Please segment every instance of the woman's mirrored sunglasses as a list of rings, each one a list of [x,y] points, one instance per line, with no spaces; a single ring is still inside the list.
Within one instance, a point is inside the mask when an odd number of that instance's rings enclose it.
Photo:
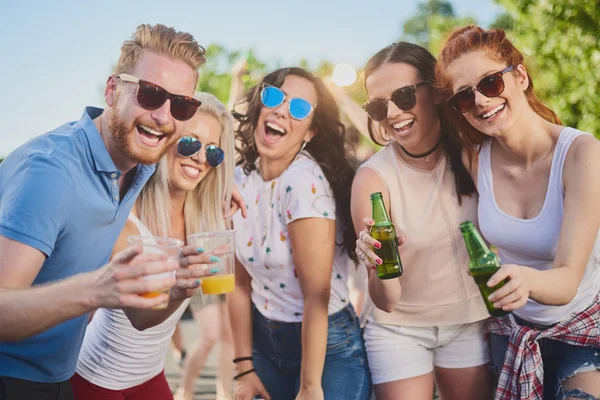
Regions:
[[[391,100],[401,111],[408,111],[415,107],[416,103],[416,94],[415,94],[417,87],[424,85],[428,85],[428,82],[424,81],[414,85],[403,87],[398,89],[392,93],[391,98],[386,100],[380,99],[376,99],[365,103],[361,106],[367,113],[371,119],[377,122],[380,122],[386,119],[388,114],[388,102]]]
[[[200,151],[202,144],[198,139],[188,136],[184,136],[178,141],[177,150],[179,155],[185,157],[192,157]],[[212,167],[216,167],[221,164],[224,158],[224,153],[222,149],[215,145],[211,144],[205,146],[206,157],[208,164]]]
[[[194,116],[198,108],[202,104],[198,100],[188,96],[172,94],[163,88],[157,85],[128,74],[120,74],[115,76],[125,82],[129,82],[138,84],[137,95],[137,100],[140,106],[148,110],[154,110],[160,108],[168,99],[171,100],[170,109],[171,115],[176,119],[182,121],[188,120]]]
[[[264,106],[268,108],[275,108],[282,104],[286,100],[286,95],[280,88],[263,83],[261,93],[261,101]],[[315,107],[305,99],[301,98],[291,98],[288,103],[289,112],[291,117],[297,120],[304,120],[313,112]]]
[[[503,78],[503,74],[510,72],[514,70],[514,66],[509,66],[501,71],[485,76],[476,84],[459,91],[449,98],[449,103],[458,111],[462,113],[467,113],[471,111],[476,107],[474,90],[478,91],[485,96],[489,98],[498,96],[502,94],[505,88],[505,84]]]

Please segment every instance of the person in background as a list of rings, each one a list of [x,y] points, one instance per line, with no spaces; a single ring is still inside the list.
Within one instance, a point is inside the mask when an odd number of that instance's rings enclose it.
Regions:
[[[369,100],[363,107],[369,117],[369,132],[373,141],[386,147],[362,164],[352,186],[352,215],[356,231],[361,230],[357,242],[357,253],[369,270],[368,290],[374,307],[366,306],[365,340],[376,397],[380,400],[403,398],[417,400],[430,400],[434,393],[434,383],[443,399],[479,400],[491,398],[492,382],[488,344],[484,335],[485,320],[489,316],[476,284],[467,272],[469,259],[458,225],[465,220],[477,221],[477,197],[474,183],[462,161],[462,148],[457,131],[452,128],[442,107],[440,95],[433,86],[436,60],[425,48],[410,43],[400,42],[384,47],[370,59],[364,70],[365,85]],[[399,237],[409,237],[399,250],[404,270],[402,277],[386,280],[379,279],[375,270],[382,261],[372,250],[380,244],[369,235],[372,211],[369,194],[380,191]]]
[[[508,283],[489,296],[495,307],[512,312],[511,316],[490,319],[492,363],[500,375],[496,399],[542,398],[546,400],[561,399],[596,399],[600,397],[600,212],[597,201],[600,197],[600,143],[591,135],[569,127],[562,127],[559,117],[537,97],[523,55],[510,41],[502,29],[487,30],[472,25],[457,29],[450,35],[441,52],[437,70],[437,85],[444,91],[451,120],[462,133],[472,164],[472,171],[479,193],[479,224],[484,238],[497,247],[503,267],[487,282],[490,287],[508,278]]]
[[[141,276],[178,269],[177,263],[140,255],[137,247],[128,248],[109,259],[113,246],[142,187],[154,171],[154,165],[180,136],[186,121],[194,115],[200,104],[193,96],[198,77],[198,69],[205,61],[204,50],[191,35],[162,25],[139,25],[132,38],[124,43],[114,74],[108,77],[104,93],[107,109],[87,107],[79,121],[66,124],[25,144],[8,156],[0,165],[0,392],[5,400],[33,399],[41,392],[49,399],[71,399],[72,395],[68,379],[74,374],[89,312],[98,308],[152,308],[169,300],[167,295],[146,299],[138,294],[170,288],[176,283],[173,277],[142,281]],[[58,93],[57,100],[67,95]]]
[[[190,319],[191,314],[191,310],[189,304],[182,314],[180,321],[176,324],[170,343],[173,356],[179,366],[183,367],[187,353],[185,346],[183,337],[181,324],[183,320]]]
[[[216,400],[224,400],[231,399],[233,388],[233,346],[228,311],[225,300],[225,295],[204,295],[192,298],[192,311],[195,319],[198,323],[199,338],[194,345],[185,362],[181,374],[180,385],[175,395],[175,400],[192,400],[193,398],[196,380],[201,373],[208,357],[215,345],[219,344],[219,352],[217,363]]]
[[[371,384],[361,329],[355,312],[348,299],[348,260],[353,257],[355,235],[351,224],[349,204],[350,186],[355,171],[344,147],[344,127],[339,118],[339,108],[321,80],[301,68],[284,68],[268,74],[242,98],[243,113],[236,113],[239,125],[237,131],[242,159],[236,170],[236,184],[249,205],[247,222],[236,215],[234,221],[237,237],[236,289],[228,297],[237,372],[236,399],[249,400],[257,394],[267,399],[369,399]]]

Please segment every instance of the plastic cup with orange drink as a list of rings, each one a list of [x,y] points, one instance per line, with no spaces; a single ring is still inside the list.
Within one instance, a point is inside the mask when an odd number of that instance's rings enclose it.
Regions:
[[[210,276],[203,277],[201,280],[202,293],[206,295],[222,294],[232,292],[235,286],[235,278],[234,274],[235,262],[235,230],[226,230],[228,231],[208,232],[197,233],[187,236],[187,244],[204,250],[204,254],[210,254],[218,257],[220,261],[214,263],[206,266],[206,268],[214,269],[218,268],[219,271]]]
[[[184,243],[180,240],[172,238],[153,236],[128,236],[128,242],[130,246],[138,246],[142,248],[142,254],[161,254],[167,256],[167,259],[179,262],[179,255]],[[160,279],[171,276],[175,276],[176,271],[171,271],[162,273],[144,276],[142,279]],[[141,294],[142,297],[149,298],[153,298],[158,296],[163,293],[169,294],[170,289],[166,289],[161,291],[157,291]],[[163,309],[167,307],[168,303],[169,302],[153,307],[153,309]]]

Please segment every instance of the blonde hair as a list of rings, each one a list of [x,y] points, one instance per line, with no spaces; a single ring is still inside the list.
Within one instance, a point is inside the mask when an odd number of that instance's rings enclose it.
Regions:
[[[124,42],[121,48],[121,53],[116,67],[114,73],[117,75],[123,73],[131,73],[144,50],[147,50],[160,55],[164,55],[184,62],[191,67],[194,72],[195,82],[198,80],[198,70],[206,61],[204,48],[198,44],[192,35],[188,33],[177,31],[173,28],[160,24],[152,25],[146,24],[142,24],[138,26],[131,39]]]
[[[195,97],[202,103],[196,114],[205,113],[217,119],[221,126],[221,132],[219,144],[225,155],[223,162],[217,167],[213,167],[194,189],[186,194],[184,205],[185,233],[187,235],[203,231],[219,231],[231,229],[229,214],[229,207],[231,200],[235,163],[233,123],[231,115],[223,104],[213,95],[206,93],[196,93]],[[155,174],[151,177],[141,192],[136,202],[136,206],[141,220],[153,234],[160,236],[171,236],[171,210],[169,186],[169,174],[167,160],[164,156],[158,163]]]

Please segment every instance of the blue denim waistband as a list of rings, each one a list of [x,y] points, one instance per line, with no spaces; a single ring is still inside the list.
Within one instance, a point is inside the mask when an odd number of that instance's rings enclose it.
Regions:
[[[521,326],[525,326],[535,330],[540,331],[548,329],[553,327],[557,324],[546,325],[538,324],[525,320],[524,319],[519,317],[513,313],[513,316],[517,324]]]
[[[256,306],[252,302],[252,313],[255,325],[259,323],[273,328],[284,327],[297,327],[301,326],[302,322],[288,322],[273,320],[264,316]],[[352,305],[350,303],[349,305],[334,313],[328,316],[328,321],[329,325],[339,325],[358,320],[358,317]]]

